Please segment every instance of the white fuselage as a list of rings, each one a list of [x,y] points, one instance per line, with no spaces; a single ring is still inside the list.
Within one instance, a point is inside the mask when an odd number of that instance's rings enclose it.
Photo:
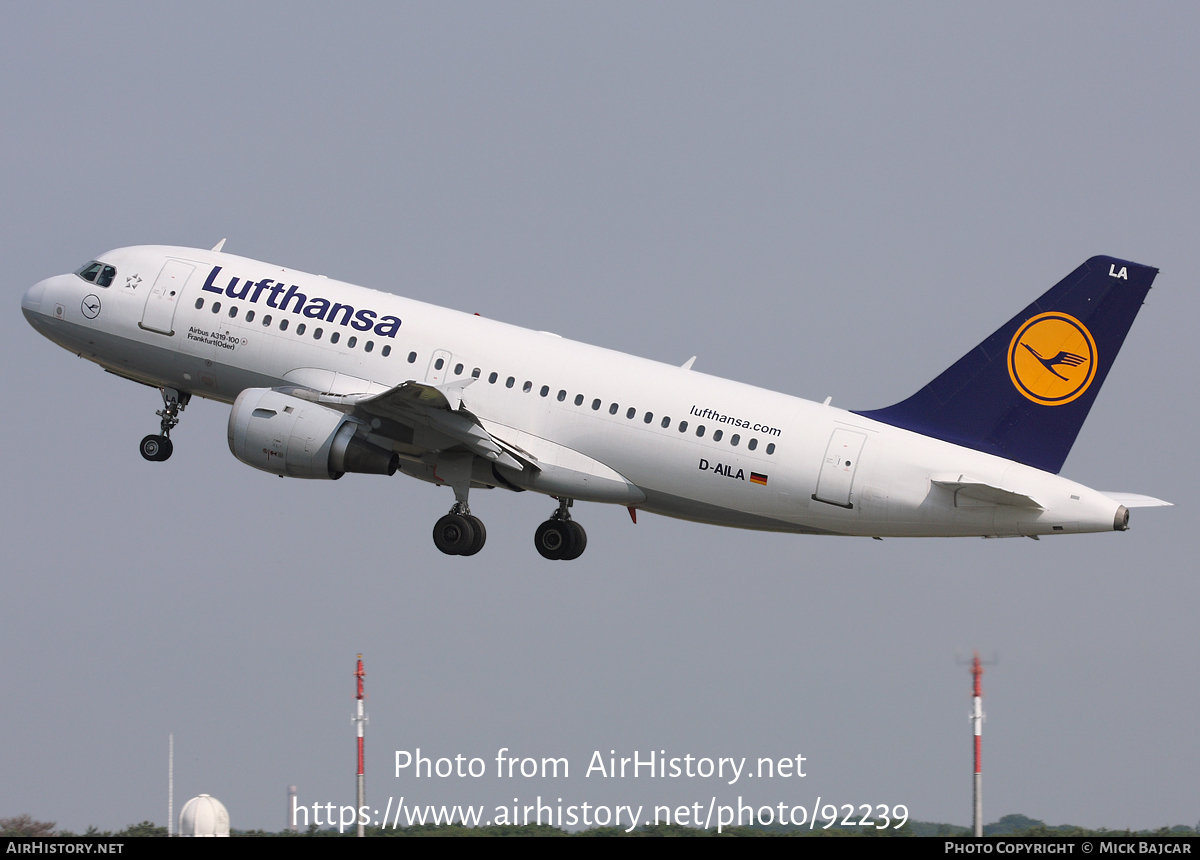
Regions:
[[[50,339],[124,377],[229,403],[247,388],[293,386],[334,394],[384,391],[409,380],[444,386],[479,373],[461,394],[464,406],[497,434],[549,442],[606,465],[640,490],[630,499],[580,491],[575,499],[625,503],[640,509],[695,521],[766,530],[874,536],[1014,536],[1113,530],[1119,504],[1098,491],[1028,466],[886,425],[837,408],[475,316],[224,253],[176,247],[146,246],[115,250],[100,258],[118,271],[110,287],[100,287],[73,274],[51,277],[30,289],[22,305],[33,326]],[[936,483],[973,481],[1036,500],[1036,505],[994,504]],[[172,263],[178,289],[173,296],[161,275]],[[403,457],[419,458],[420,445],[395,445]]]

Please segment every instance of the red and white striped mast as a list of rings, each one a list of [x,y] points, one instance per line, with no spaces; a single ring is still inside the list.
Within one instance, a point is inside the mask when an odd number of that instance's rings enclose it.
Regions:
[[[983,831],[981,787],[981,735],[983,719],[981,679],[984,670],[978,652],[975,650],[970,670],[974,680],[973,701],[973,709],[970,718],[973,726],[974,744],[974,765],[973,824],[975,837],[982,837]]]
[[[355,674],[357,681],[357,710],[354,718],[357,728],[357,801],[356,805],[357,837],[365,837],[364,827],[361,812],[365,806],[364,756],[364,725],[366,721],[364,714],[364,682],[365,672],[363,666],[362,654],[358,654],[357,667]]]

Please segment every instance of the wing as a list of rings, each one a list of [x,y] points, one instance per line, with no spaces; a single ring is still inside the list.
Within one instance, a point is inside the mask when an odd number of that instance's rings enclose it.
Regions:
[[[506,478],[493,469],[493,475],[509,489],[527,489],[581,500],[633,504],[646,500],[643,492],[623,476],[600,461],[546,439],[488,420],[486,424],[463,404],[463,391],[476,381],[471,377],[440,386],[410,380],[384,391],[376,384],[323,371],[294,372],[285,377],[292,382],[301,383],[301,387],[287,390],[289,394],[347,412],[372,429],[367,438],[398,451],[407,448],[406,458],[428,462],[423,455],[464,449],[508,471]]]
[[[423,427],[440,433],[460,443],[473,453],[491,462],[519,471],[527,464],[536,466],[536,462],[527,455],[519,459],[515,456],[518,452],[498,441],[480,424],[479,419],[462,405],[462,391],[475,379],[465,379],[443,386],[407,381],[382,393],[357,396],[353,402],[354,412],[362,417],[387,419],[408,427]]]

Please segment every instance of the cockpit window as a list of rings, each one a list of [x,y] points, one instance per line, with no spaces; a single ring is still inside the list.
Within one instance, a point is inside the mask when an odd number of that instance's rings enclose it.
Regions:
[[[111,285],[117,274],[115,267],[96,261],[91,261],[76,272],[82,279],[101,287],[107,287]]]

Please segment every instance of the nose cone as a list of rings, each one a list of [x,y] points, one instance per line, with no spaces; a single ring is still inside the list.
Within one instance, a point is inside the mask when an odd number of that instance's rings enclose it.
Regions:
[[[46,281],[41,281],[28,289],[25,293],[22,299],[22,310],[26,317],[32,321],[33,315],[41,313],[42,300],[46,290]]]

